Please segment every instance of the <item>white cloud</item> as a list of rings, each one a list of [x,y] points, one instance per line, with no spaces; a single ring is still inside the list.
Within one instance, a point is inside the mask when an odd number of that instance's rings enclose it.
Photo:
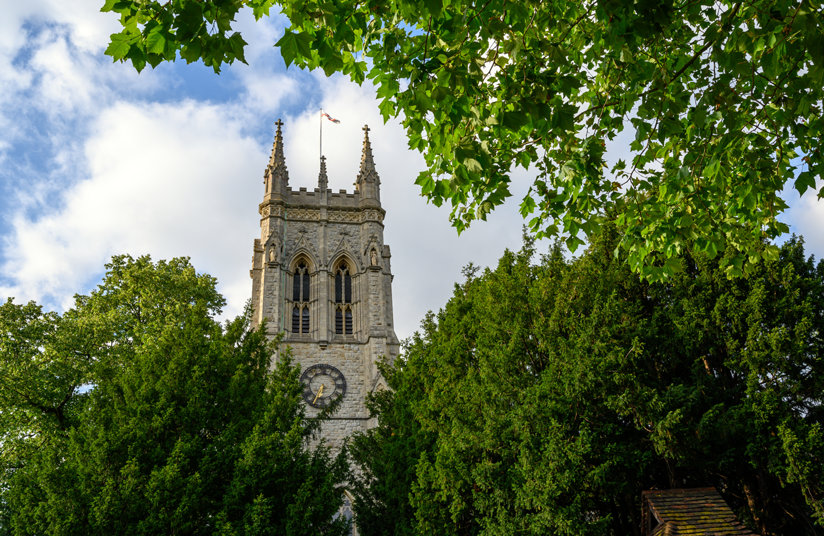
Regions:
[[[63,0],[42,0],[43,7],[41,13],[47,14],[48,18],[70,26],[72,43],[82,51],[97,54],[103,52],[108,45],[108,39],[110,34],[120,31],[119,15],[114,13],[103,13],[99,10],[104,3],[100,0],[74,0],[70,2]]]
[[[229,304],[226,314],[239,314],[250,293],[249,269],[252,241],[259,235],[257,205],[262,195],[261,178],[272,139],[252,140],[244,132],[258,110],[246,99],[221,106],[187,101],[163,104],[116,103],[103,109],[89,129],[90,137],[82,143],[81,165],[88,177],[69,188],[58,210],[30,219],[18,214],[5,246],[6,258],[3,273],[15,283],[0,292],[66,308],[75,292],[87,292],[90,279],[99,275],[105,262],[115,253],[150,254],[156,259],[187,255],[197,268],[217,276]],[[387,211],[385,239],[393,253],[395,326],[400,337],[410,336],[427,310],[440,308],[448,298],[463,266],[470,261],[483,265],[494,264],[505,247],[519,248],[522,222],[516,211],[517,200],[493,213],[489,222],[478,222],[460,238],[447,222],[447,209],[425,204],[413,182],[423,164],[421,156],[408,150],[404,132],[398,123],[382,124],[371,86],[358,87],[338,77],[320,82],[322,98],[319,104],[342,121],[340,125],[324,122],[324,152],[328,158],[330,188],[352,191],[360,160],[364,123],[369,123],[374,156],[382,182],[382,202]],[[315,188],[318,174],[319,110],[311,105],[294,117],[284,116],[285,147],[291,187]],[[289,83],[271,85],[272,98],[276,103],[292,90]]]
[[[245,89],[244,108],[255,111],[256,113],[270,115],[276,112],[282,105],[285,98],[294,95],[298,92],[298,85],[296,81],[283,74],[270,73],[266,74],[261,74],[253,70],[244,70],[241,78]]]
[[[53,31],[47,31],[37,39],[42,42],[35,52],[30,63],[32,69],[38,75],[39,81],[37,85],[37,100],[40,105],[53,113],[63,113],[90,106],[100,88],[89,75],[90,71],[90,58],[83,54],[72,54],[65,37]]]
[[[790,204],[790,208],[786,211],[786,217],[780,219],[789,223],[791,232],[803,236],[805,241],[805,252],[809,255],[814,255],[818,261],[824,259],[824,202],[817,197],[817,190],[824,187],[824,183],[819,181],[815,189],[808,190],[803,196],[799,196],[796,190],[791,187],[786,187],[782,193],[782,197]]]
[[[239,82],[236,95],[225,91],[220,104],[191,100],[179,78],[181,63],[136,75],[129,65],[113,64],[101,53],[117,21],[109,14],[98,14],[98,0],[68,3],[55,0],[16,2],[0,21],[0,127],[9,126],[0,136],[0,153],[14,145],[10,143],[38,126],[19,112],[29,106],[51,114],[45,182],[33,181],[13,194],[19,206],[1,205],[9,214],[0,256],[5,285],[0,294],[41,301],[53,307],[67,306],[75,292],[87,293],[111,255],[149,253],[156,259],[188,255],[199,270],[215,274],[228,301],[227,316],[239,313],[250,294],[249,271],[253,239],[259,236],[257,206],[263,194],[262,177],[272,139],[256,137],[261,126],[283,116],[286,154],[292,188],[315,188],[319,166],[319,107],[341,120],[341,124],[323,123],[330,188],[351,190],[359,167],[364,122],[369,124],[375,162],[382,181],[382,204],[387,211],[385,241],[392,249],[395,326],[399,337],[410,336],[427,310],[443,307],[464,264],[494,265],[505,248],[520,248],[522,220],[516,209],[532,178],[520,170],[512,183],[513,199],[459,237],[447,222],[449,208],[426,205],[413,181],[424,165],[420,155],[407,149],[406,134],[397,122],[382,124],[372,86],[359,87],[340,78],[282,69],[278,51],[272,47],[282,31],[283,18],[275,17],[255,23],[247,12],[237,22],[250,44],[247,53],[250,65],[232,65],[226,72]],[[806,235],[808,250],[821,257],[824,250],[824,208],[812,195],[797,201],[789,215],[796,231]],[[7,152],[0,155],[21,168],[28,164]],[[198,88],[208,100],[210,88]],[[31,207],[46,207],[33,216]],[[216,87],[227,79],[213,78]],[[39,27],[23,23],[40,20]],[[150,102],[155,95],[165,103]]]
[[[157,72],[146,71],[140,76],[127,64],[114,64],[102,53],[108,42],[108,35],[117,29],[117,17],[99,13],[100,6],[98,0],[83,0],[68,3],[58,0],[32,0],[25,2],[7,2],[0,18],[0,160],[9,161],[8,151],[16,149],[15,144],[35,144],[40,151],[51,151],[54,165],[63,165],[72,158],[70,146],[77,143],[87,122],[110,102],[121,95],[145,95],[162,87],[168,69]],[[22,158],[11,157],[16,169],[29,167],[25,153]],[[30,181],[36,183],[42,173],[34,173]]]
[[[116,15],[100,13],[100,2],[96,0],[78,0],[71,2],[60,0],[28,0],[24,2],[4,1],[2,9],[3,15],[0,20],[0,82],[5,90],[8,83],[18,88],[24,87],[30,78],[24,67],[13,63],[20,53],[31,45],[38,32],[44,29],[54,35],[65,34],[79,54],[102,53],[108,42],[108,35],[116,31],[118,24]]]
[[[269,17],[264,17],[259,20],[255,20],[251,9],[245,9],[240,11],[233,28],[240,32],[248,43],[244,53],[247,61],[258,68],[266,68],[270,70],[274,67],[274,63],[280,64],[280,54],[274,47],[274,43],[280,38],[288,20],[278,13],[275,7],[271,9]],[[273,62],[267,66],[266,62]]]
[[[43,110],[50,116],[64,118],[66,113],[83,114],[95,114],[107,103],[112,101],[122,94],[147,95],[161,87],[169,76],[170,66],[166,65],[156,70],[148,69],[138,74],[128,63],[112,63],[110,58],[101,52],[93,53],[76,47],[72,33],[61,27],[56,29],[43,28],[32,40],[33,51],[31,58],[25,66],[26,72],[31,75],[33,83],[26,97],[33,106]]]
[[[306,76],[294,67],[285,73],[283,69],[284,65],[280,53],[273,45],[281,36],[287,20],[272,8],[272,16],[255,21],[251,9],[240,10],[233,28],[241,33],[248,44],[244,52],[247,64],[236,62],[230,66],[224,67],[224,72],[230,72],[239,79],[243,90],[239,101],[245,109],[259,115],[271,115],[284,107],[284,100],[305,97],[300,80]]]
[[[84,146],[90,176],[67,192],[59,210],[32,221],[16,216],[3,272],[16,282],[15,287],[0,289],[3,293],[64,305],[73,293],[79,291],[114,253],[149,254],[156,258],[190,255],[196,267],[226,281],[236,278],[238,259],[248,260],[257,218],[254,211],[257,201],[252,180],[267,157],[256,142],[241,133],[242,125],[226,115],[224,109],[187,102],[164,105],[139,105],[120,103],[104,111],[94,125],[93,134]],[[240,288],[231,282],[226,294],[237,294]],[[233,299],[239,310],[245,298]]]

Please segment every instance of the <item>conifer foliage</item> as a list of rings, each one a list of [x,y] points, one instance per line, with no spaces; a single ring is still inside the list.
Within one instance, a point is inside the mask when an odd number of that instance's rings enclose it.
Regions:
[[[45,313],[36,304],[18,305],[9,300],[0,307],[0,445],[0,534],[102,535],[121,534],[208,534],[237,535],[346,533],[345,520],[333,516],[341,502],[340,486],[347,468],[342,459],[332,459],[326,449],[307,450],[305,441],[317,426],[304,417],[297,369],[283,352],[271,372],[269,367],[274,348],[261,330],[250,331],[246,317],[221,325],[214,318],[224,303],[211,276],[198,274],[185,258],[153,263],[149,258],[114,257],[100,286],[88,296],[77,296],[75,306],[64,314]]]
[[[778,260],[760,263],[750,275],[730,280],[717,259],[698,254],[679,258],[683,269],[666,284],[644,283],[615,255],[615,231],[608,228],[581,258],[566,260],[557,247],[537,261],[529,243],[518,253],[506,252],[495,269],[479,272],[471,267],[447,304],[437,315],[429,314],[387,377],[395,392],[379,394],[373,404],[380,426],[355,440],[353,452],[364,468],[364,484],[355,507],[365,534],[436,534],[639,535],[642,490],[653,488],[716,486],[741,519],[763,535],[824,534],[824,264],[805,258],[801,239],[781,245]],[[403,512],[394,523],[372,524],[386,508]]]

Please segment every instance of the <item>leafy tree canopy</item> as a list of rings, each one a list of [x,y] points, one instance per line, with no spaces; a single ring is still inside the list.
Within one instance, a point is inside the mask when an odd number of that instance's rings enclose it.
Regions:
[[[353,452],[371,486],[357,497],[355,507],[364,535],[393,534],[494,535],[500,534],[639,535],[642,490],[715,485],[741,518],[763,535],[824,534],[824,265],[805,258],[802,243],[796,239],[780,247],[778,260],[759,263],[751,273],[730,281],[717,260],[702,254],[682,257],[683,269],[665,283],[644,283],[613,255],[617,233],[608,228],[578,260],[566,261],[557,248],[536,264],[531,246],[503,256],[494,270],[466,270],[467,278],[439,314],[428,316],[388,375],[394,393],[380,393],[373,402],[380,426],[355,440]],[[393,519],[379,519],[388,508],[402,513]]]
[[[244,59],[244,40],[231,26],[239,9],[250,8],[258,19],[277,6],[290,21],[277,44],[286,64],[343,73],[359,84],[369,77],[376,86],[383,118],[401,116],[411,147],[424,153],[427,167],[416,179],[424,196],[437,205],[452,204],[451,220],[459,231],[509,198],[512,173],[519,165],[536,176],[520,208],[536,236],[563,235],[572,251],[595,232],[605,214],[617,219],[629,265],[656,280],[678,268],[674,260],[688,243],[712,257],[731,246],[738,254],[723,259],[730,274],[738,274],[762,258],[774,260],[778,250],[760,244],[788,230],[778,218],[787,205],[778,194],[790,183],[802,195],[824,177],[824,159],[820,142],[824,128],[824,21],[818,0],[691,1],[673,2],[602,0],[575,2],[548,0],[213,0],[106,0],[102,10],[118,13],[124,30],[112,35],[107,53],[116,60],[130,60],[136,69],[181,57],[188,62],[201,60],[218,71],[222,64]],[[605,145],[626,129],[631,134],[617,161],[606,161]]]
[[[345,519],[332,520],[341,502],[340,487],[348,469],[343,458],[331,459],[326,449],[307,450],[306,441],[317,425],[304,417],[298,373],[284,351],[270,372],[270,362],[274,349],[261,330],[250,331],[246,318],[238,318],[222,326],[212,318],[224,304],[210,275],[198,275],[186,259],[154,263],[147,258],[114,257],[102,284],[88,296],[77,296],[75,307],[61,316],[44,312],[36,304],[19,305],[10,300],[0,306],[0,499],[0,534],[106,535],[115,534],[164,534],[277,535],[346,534]]]

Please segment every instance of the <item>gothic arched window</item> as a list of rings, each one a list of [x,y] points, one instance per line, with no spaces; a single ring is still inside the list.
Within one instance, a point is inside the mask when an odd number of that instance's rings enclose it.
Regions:
[[[293,282],[292,289],[292,333],[300,333],[307,334],[310,330],[310,317],[309,313],[310,291],[310,280],[309,269],[306,262],[302,260],[296,266],[292,275]]]
[[[350,273],[348,264],[344,261],[339,264],[335,272],[335,333],[349,335],[353,334],[352,295],[352,279]]]

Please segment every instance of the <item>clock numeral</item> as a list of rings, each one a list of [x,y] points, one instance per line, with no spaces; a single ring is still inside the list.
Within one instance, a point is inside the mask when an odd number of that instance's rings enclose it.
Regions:
[[[302,374],[300,380],[304,386],[302,396],[305,402],[309,405],[318,408],[323,408],[328,407],[331,402],[345,395],[346,389],[346,384],[345,377],[342,372],[333,366],[325,364],[319,364],[308,367]],[[329,376],[332,384],[324,383],[326,386],[319,397],[317,391],[312,389],[312,381],[319,376]]]

